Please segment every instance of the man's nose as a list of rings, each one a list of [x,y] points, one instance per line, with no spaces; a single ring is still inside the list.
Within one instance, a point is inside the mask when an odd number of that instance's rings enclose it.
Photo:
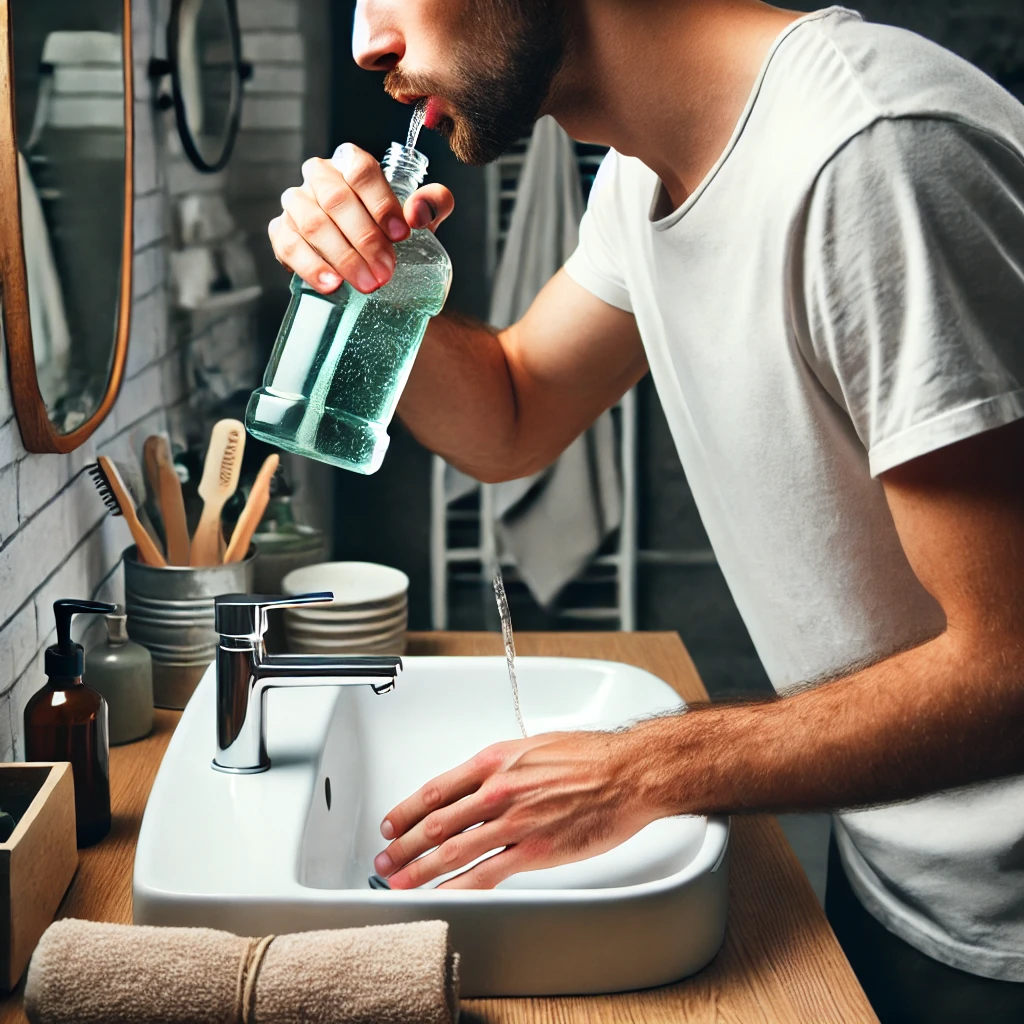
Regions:
[[[372,0],[358,0],[355,11],[352,46],[353,58],[362,69],[373,71],[388,71],[397,65],[404,55],[404,40],[388,13],[389,9],[393,12],[397,5],[382,4]]]

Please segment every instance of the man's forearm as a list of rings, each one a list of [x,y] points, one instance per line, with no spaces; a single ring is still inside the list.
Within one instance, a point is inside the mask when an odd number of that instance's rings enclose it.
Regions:
[[[397,412],[404,423],[420,442],[458,467],[480,479],[510,471],[515,449],[516,403],[513,383],[498,334],[480,322],[445,314],[431,321]]]
[[[762,702],[705,706],[679,716],[643,723],[626,734],[642,760],[636,780],[645,798],[665,814],[806,811],[859,807],[900,801],[975,782],[1024,772],[1024,665],[1020,644],[971,644],[947,634],[850,676],[790,696]]]

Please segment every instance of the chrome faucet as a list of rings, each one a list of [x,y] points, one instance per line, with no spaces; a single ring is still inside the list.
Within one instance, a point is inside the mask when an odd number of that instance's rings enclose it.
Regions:
[[[215,629],[220,635],[216,667],[217,752],[212,764],[216,770],[233,774],[256,774],[270,769],[271,763],[266,750],[265,696],[268,689],[281,687],[369,685],[378,695],[394,689],[403,664],[399,657],[268,655],[264,642],[268,610],[330,603],[334,598],[333,593],[318,593],[285,598],[244,595],[228,595],[215,598]]]

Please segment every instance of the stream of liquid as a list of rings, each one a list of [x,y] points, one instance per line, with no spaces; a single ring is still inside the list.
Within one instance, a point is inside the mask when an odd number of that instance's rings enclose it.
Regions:
[[[416,105],[411,120],[408,132],[406,147],[412,149],[416,147],[421,132],[425,122],[428,100],[422,98]]]
[[[502,632],[515,713],[518,724],[524,738],[529,738],[522,715],[515,665],[515,651],[513,631],[510,610],[502,574],[498,567],[493,582],[493,586],[500,618]]]

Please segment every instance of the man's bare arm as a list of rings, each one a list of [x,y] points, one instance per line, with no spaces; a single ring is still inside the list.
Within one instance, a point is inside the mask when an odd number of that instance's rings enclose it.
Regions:
[[[431,323],[399,408],[400,417],[423,444],[475,478],[488,482],[520,478],[547,466],[606,409],[612,405],[648,371],[634,317],[597,299],[561,271],[543,290],[522,320],[505,331],[495,332],[482,325],[443,315]]]
[[[666,778],[661,781],[669,806],[699,806],[701,810],[806,810],[851,807],[896,801],[997,777],[1024,772],[1024,475],[1024,424],[1017,423],[925,456],[882,476],[886,494],[905,551],[919,579],[947,613],[947,629],[931,641],[832,683],[779,700],[745,707],[709,708],[676,723],[651,723],[641,728],[649,741],[666,743],[694,771],[682,787]]]
[[[550,464],[583,431],[646,373],[647,365],[634,317],[597,299],[561,272],[549,283],[520,322],[501,333],[454,318],[440,317],[431,322],[398,413],[421,441],[470,474],[488,482],[525,476]],[[436,229],[454,210],[454,197],[444,186],[434,182],[415,192],[401,207],[376,160],[356,146],[343,145],[332,160],[310,159],[302,167],[303,184],[284,191],[281,214],[267,228],[278,260],[323,294],[331,294],[345,282],[367,295],[390,281],[396,265],[395,244],[408,238],[411,229]]]
[[[616,846],[654,819],[672,814],[833,809],[884,804],[1024,771],[1024,473],[1024,422],[934,452],[884,475],[883,483],[904,548],[916,574],[946,612],[947,628],[933,640],[833,682],[777,700],[697,708],[678,716],[650,721],[618,734],[586,733],[556,734],[496,746],[427,785],[389,814],[381,831],[391,842],[377,866],[397,889],[411,887],[467,865],[492,849],[505,849],[445,884],[452,888],[488,888],[517,872],[583,859]]]

